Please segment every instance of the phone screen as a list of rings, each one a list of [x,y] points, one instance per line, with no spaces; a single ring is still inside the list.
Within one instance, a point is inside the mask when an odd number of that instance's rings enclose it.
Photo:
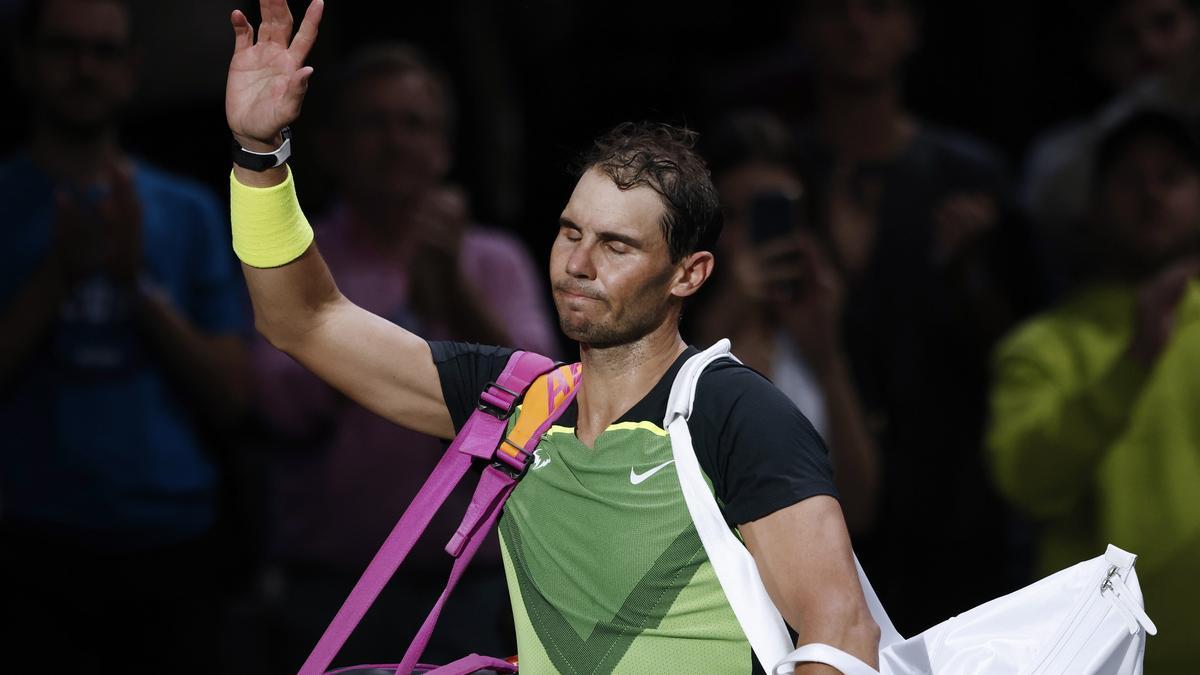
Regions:
[[[793,231],[799,223],[800,198],[796,195],[781,191],[770,191],[756,194],[752,199],[750,214],[751,238],[754,242],[759,243],[779,238]]]

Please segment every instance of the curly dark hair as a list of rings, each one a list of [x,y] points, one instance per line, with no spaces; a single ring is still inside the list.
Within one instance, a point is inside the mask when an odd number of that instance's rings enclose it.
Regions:
[[[575,171],[577,177],[594,168],[601,170],[623,191],[639,187],[649,187],[662,197],[665,208],[661,225],[669,250],[671,262],[676,263],[689,253],[713,249],[724,223],[717,193],[705,162],[695,150],[697,135],[694,131],[661,123],[647,122],[627,122],[619,125],[597,139],[591,149],[580,158]]]

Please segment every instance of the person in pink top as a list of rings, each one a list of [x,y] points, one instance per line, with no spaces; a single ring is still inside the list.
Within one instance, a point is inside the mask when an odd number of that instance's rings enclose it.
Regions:
[[[541,279],[527,250],[510,234],[472,224],[463,192],[445,182],[451,160],[452,99],[447,78],[418,52],[405,46],[370,47],[351,59],[344,72],[336,100],[337,173],[341,179],[341,202],[317,224],[323,255],[345,295],[376,314],[428,337],[517,346],[554,357],[558,349]],[[401,428],[355,404],[262,339],[254,351],[262,414],[282,450],[274,457],[273,555],[282,585],[274,603],[276,644],[267,649],[282,673],[294,671],[439,458],[444,448],[442,441]],[[357,663],[386,659],[414,633],[444,582],[449,560],[441,549],[458,524],[456,516],[445,516],[434,524],[342,654]],[[511,632],[499,630],[509,617],[498,547],[493,536],[446,610],[444,623],[456,627],[434,635],[427,658],[450,660],[470,651],[511,649]],[[444,514],[461,514],[471,498],[469,484],[456,492]]]

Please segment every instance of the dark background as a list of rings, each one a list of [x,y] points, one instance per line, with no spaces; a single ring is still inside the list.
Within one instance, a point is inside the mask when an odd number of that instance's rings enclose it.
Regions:
[[[755,0],[731,4],[651,1],[627,5],[588,2],[451,0],[446,2],[371,3],[331,0],[311,62],[316,71],[305,113],[297,129],[299,188],[308,212],[318,214],[329,195],[321,186],[308,128],[318,119],[323,83],[336,79],[336,63],[357,46],[374,41],[405,40],[420,46],[445,66],[456,83],[459,109],[456,178],[467,187],[477,219],[513,228],[541,255],[548,250],[553,224],[574,183],[567,170],[573,158],[600,132],[625,119],[648,119],[684,123],[703,132],[707,123],[729,108],[760,104],[782,109],[800,121],[809,109],[810,96],[803,52],[792,38],[793,2]],[[1016,170],[1029,143],[1042,131],[1093,108],[1105,95],[1085,68],[1086,2],[928,2],[922,10],[923,42],[907,71],[906,96],[911,108],[923,121],[966,131],[995,146]],[[142,89],[123,126],[125,147],[162,167],[200,180],[219,194],[227,191],[229,140],[223,112],[224,78],[233,43],[227,14],[238,2],[134,1],[142,67]],[[26,117],[5,50],[2,88],[15,96],[0,108],[0,153],[22,144]],[[15,1],[4,2],[6,33]],[[299,18],[306,3],[292,1],[293,13]],[[520,151],[495,152],[499,134],[502,144]],[[256,23],[256,7],[246,6],[247,15]]]

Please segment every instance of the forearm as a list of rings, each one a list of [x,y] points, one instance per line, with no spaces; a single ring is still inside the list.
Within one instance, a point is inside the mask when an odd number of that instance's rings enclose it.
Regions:
[[[234,246],[240,259],[253,307],[256,327],[273,345],[286,351],[319,323],[323,312],[342,298],[325,263],[312,240],[312,234],[295,198],[294,188],[286,165],[258,173],[235,165],[231,193]]]
[[[49,328],[61,306],[66,290],[59,257],[52,252],[21,289],[16,294],[0,316],[0,384],[7,383],[21,365],[29,357]]]
[[[872,618],[858,579],[852,550],[841,510],[836,499],[823,495],[809,498],[759,520],[739,525],[739,529],[748,548],[754,557],[766,589],[782,616],[798,635],[797,644],[823,643],[839,649],[877,668],[879,629]],[[805,664],[798,667],[795,672],[804,674],[837,673],[824,667]]]
[[[798,633],[796,647],[816,643],[829,645],[854,656],[877,670],[880,632],[860,595],[856,598],[849,595],[839,596],[837,589],[814,589],[820,596],[815,594],[806,601],[795,603],[785,603],[780,608],[786,620]],[[836,674],[840,671],[822,664],[799,664],[794,671],[798,675]]]
[[[275,347],[289,354],[317,376],[368,409],[406,428],[446,438],[454,437],[454,429],[441,394],[437,371],[426,340],[353,304],[339,292],[312,239],[311,229],[300,213],[292,184],[287,182],[256,190],[233,182],[231,198],[234,247],[243,264],[258,330]],[[281,178],[275,171],[273,180],[254,175],[246,179],[261,185]]]
[[[876,444],[867,427],[866,420],[845,359],[839,354],[819,366],[818,376],[825,399],[830,432],[830,453],[835,472],[835,480],[848,528],[855,533],[869,530],[874,522],[880,475],[880,460]]]
[[[218,428],[228,428],[240,420],[248,405],[247,361],[244,347],[237,336],[212,337],[201,333],[192,322],[178,311],[164,294],[143,287],[136,295],[135,317],[151,351],[187,400],[204,413],[203,417]]]

